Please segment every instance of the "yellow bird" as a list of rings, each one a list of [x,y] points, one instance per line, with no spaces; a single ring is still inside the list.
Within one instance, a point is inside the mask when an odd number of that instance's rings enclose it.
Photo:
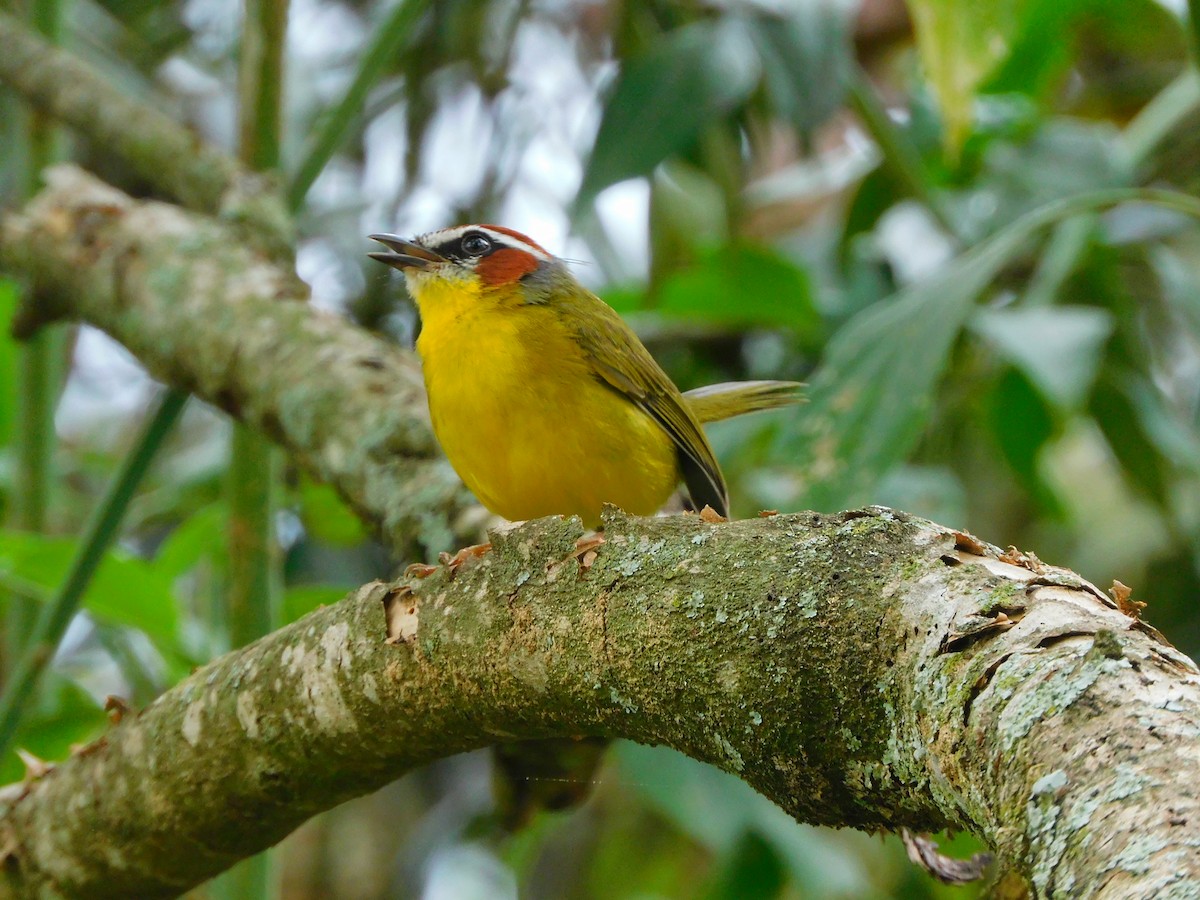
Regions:
[[[434,433],[455,470],[484,506],[508,520],[525,520],[553,514],[578,515],[587,527],[597,527],[605,502],[639,515],[653,514],[666,503],[682,480],[697,510],[707,505],[722,516],[728,516],[727,484],[700,424],[798,402],[800,384],[774,381],[726,383],[682,394],[619,315],[576,280],[564,263],[525,235],[497,225],[466,225],[432,232],[410,240],[389,233],[370,236],[390,249],[368,255],[402,271],[423,323],[416,349],[422,358]]]

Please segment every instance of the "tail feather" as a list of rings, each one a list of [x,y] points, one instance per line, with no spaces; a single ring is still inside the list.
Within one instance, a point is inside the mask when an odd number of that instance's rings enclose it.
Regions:
[[[727,382],[699,388],[683,393],[689,408],[701,423],[719,421],[748,413],[782,408],[803,402],[802,391],[805,385],[795,382],[763,380],[761,381]]]

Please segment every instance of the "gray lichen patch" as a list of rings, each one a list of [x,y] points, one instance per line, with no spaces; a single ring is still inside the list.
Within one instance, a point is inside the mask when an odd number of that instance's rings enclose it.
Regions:
[[[258,713],[254,690],[246,690],[238,693],[236,701],[236,712],[238,720],[242,726],[247,737],[252,740],[257,740],[260,736]]]
[[[343,695],[342,670],[349,667],[353,658],[348,623],[337,622],[327,626],[320,635],[316,647],[310,649],[302,642],[285,650],[282,661],[298,684],[302,704],[319,729],[332,733],[349,732],[356,728],[355,718]]]
[[[201,740],[202,732],[202,721],[205,704],[203,699],[189,703],[184,712],[181,725],[181,734],[190,745],[197,746]]]
[[[1093,686],[1103,674],[1117,674],[1122,668],[1130,669],[1128,661],[1110,659],[1106,657],[1095,658],[1079,653],[1074,665],[1062,665],[1032,684],[1024,683],[1004,709],[999,721],[998,733],[1006,750],[1010,750],[1038,724],[1068,709]]]

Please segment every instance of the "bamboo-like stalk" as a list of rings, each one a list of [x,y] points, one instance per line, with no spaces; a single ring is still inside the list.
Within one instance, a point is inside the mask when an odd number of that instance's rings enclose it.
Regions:
[[[281,455],[260,433],[236,423],[231,439],[227,488],[229,580],[224,620],[231,646],[240,647],[268,633],[276,623],[282,577],[274,520],[282,466]],[[245,0],[239,69],[239,158],[244,165],[259,171],[274,171],[280,167],[283,121],[283,80],[288,0]],[[214,894],[236,900],[251,900],[273,896],[270,852],[264,852],[241,862],[213,884]]]
[[[278,594],[279,564],[272,521],[279,464],[273,448],[258,434],[238,424],[232,437],[228,493],[229,513],[230,588],[226,622],[232,644],[237,647],[259,637],[272,627],[272,610]],[[246,0],[239,74],[239,154],[243,163],[260,171],[279,168],[282,124],[282,85],[288,0]]]
[[[61,328],[44,329],[26,341],[19,352],[17,404],[17,426],[14,443],[16,465],[10,521],[14,528],[34,532],[46,531],[52,491],[55,438],[54,414],[64,374],[64,334]],[[32,108],[25,118],[24,140],[25,190],[30,197],[40,188],[40,173],[47,166],[61,159],[62,136],[52,120],[40,109]],[[11,671],[20,657],[37,616],[37,605],[27,597],[12,594],[9,598],[5,619],[3,657],[6,670]],[[61,0],[34,0],[29,9],[30,24],[49,42],[57,45],[61,40],[63,11]]]

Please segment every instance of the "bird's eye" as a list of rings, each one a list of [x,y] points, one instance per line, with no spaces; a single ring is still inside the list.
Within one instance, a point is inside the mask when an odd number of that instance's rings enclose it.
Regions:
[[[467,234],[463,237],[461,243],[462,251],[467,255],[473,257],[484,256],[492,247],[492,243],[484,234],[477,232]]]

